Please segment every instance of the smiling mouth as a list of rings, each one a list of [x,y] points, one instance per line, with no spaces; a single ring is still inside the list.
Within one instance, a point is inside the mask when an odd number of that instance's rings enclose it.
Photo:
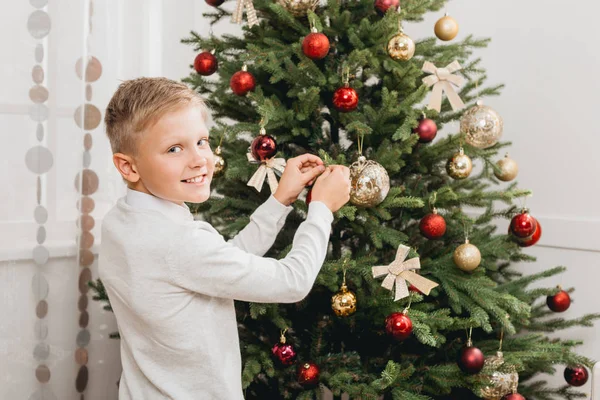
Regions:
[[[205,183],[207,179],[207,174],[205,174],[186,180],[181,180],[180,182],[184,183],[200,185]]]

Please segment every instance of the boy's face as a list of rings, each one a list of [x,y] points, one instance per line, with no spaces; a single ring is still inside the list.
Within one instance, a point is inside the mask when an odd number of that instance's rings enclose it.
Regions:
[[[199,203],[206,201],[210,196],[210,184],[214,170],[214,161],[213,154],[208,141],[208,131],[205,125],[200,108],[196,106],[185,106],[162,116],[155,124],[144,132],[138,146],[138,154],[135,158],[131,158],[130,176],[123,176],[132,183],[132,189],[147,193],[170,201],[180,205],[184,202]],[[200,176],[201,181],[188,183],[184,180]]]

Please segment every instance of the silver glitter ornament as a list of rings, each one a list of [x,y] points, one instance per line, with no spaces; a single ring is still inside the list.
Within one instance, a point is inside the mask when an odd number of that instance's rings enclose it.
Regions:
[[[277,2],[293,15],[297,17],[302,17],[307,15],[307,10],[315,11],[319,4],[319,0],[278,0]]]
[[[513,366],[506,364],[501,351],[498,351],[495,356],[486,357],[482,374],[484,374],[489,381],[489,385],[480,390],[479,396],[486,400],[501,400],[503,396],[517,390],[519,379],[518,374]]]
[[[465,135],[465,141],[472,146],[482,149],[490,147],[497,143],[501,137],[503,132],[503,121],[497,112],[490,107],[486,106],[479,100],[476,106],[471,108],[464,113],[460,121],[460,129]]]
[[[350,202],[356,206],[372,207],[381,203],[386,197],[389,191],[390,187],[389,177],[387,171],[378,163],[368,159],[361,155],[350,167],[350,175],[351,185]]]

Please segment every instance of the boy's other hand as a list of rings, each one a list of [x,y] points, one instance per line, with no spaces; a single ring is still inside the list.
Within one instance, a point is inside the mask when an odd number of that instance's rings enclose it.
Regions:
[[[311,201],[320,201],[326,204],[329,209],[334,213],[349,201],[351,186],[349,168],[341,165],[330,165],[324,173],[318,177],[315,184],[312,189]]]
[[[281,203],[288,206],[297,200],[298,196],[306,186],[312,184],[316,178],[325,170],[324,162],[317,156],[308,153],[287,160],[285,169],[280,179],[278,187],[273,196]]]

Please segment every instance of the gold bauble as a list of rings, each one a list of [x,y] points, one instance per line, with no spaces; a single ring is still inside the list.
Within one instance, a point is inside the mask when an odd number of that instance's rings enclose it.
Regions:
[[[449,175],[450,176],[455,179],[463,179],[467,178],[470,174],[472,170],[472,162],[469,156],[465,154],[463,149],[461,148],[458,153],[456,153],[447,161],[446,169]]]
[[[386,197],[389,191],[390,187],[389,177],[387,171],[377,162],[370,160],[367,161],[365,157],[361,155],[350,167],[350,177],[351,183],[350,202],[356,206],[372,207],[381,203]]]
[[[461,245],[454,251],[453,258],[455,265],[460,269],[464,271],[469,272],[477,268],[481,261],[481,254],[478,248],[474,245],[470,244],[467,239],[464,244]]]
[[[224,169],[226,165],[225,161],[221,155],[221,148],[222,147],[218,146],[215,151],[213,158],[214,158],[214,171],[213,175],[215,176],[221,173]]]
[[[387,45],[387,49],[388,53],[392,59],[404,61],[410,60],[413,56],[415,52],[415,44],[413,40],[408,36],[403,33],[398,33],[390,39]]]
[[[333,310],[336,315],[342,317],[346,317],[353,314],[356,310],[357,299],[355,294],[351,291],[347,289],[347,287],[344,283],[338,292],[332,296],[331,301],[331,305]]]
[[[454,39],[458,33],[459,27],[457,21],[453,18],[447,15],[446,15],[437,21],[434,27],[434,33],[440,40],[447,41]]]
[[[489,385],[480,390],[479,396],[486,400],[501,400],[504,395],[511,393],[518,388],[519,377],[514,367],[505,364],[502,351],[498,351],[495,356],[486,357],[482,374],[489,380]]]
[[[500,172],[494,171],[495,176],[502,181],[509,181],[514,180],[518,173],[518,165],[516,161],[512,159],[506,154],[504,158],[499,160],[496,164],[500,170]]]
[[[319,0],[278,0],[278,4],[282,6],[289,12],[293,15],[297,17],[302,17],[307,15],[307,10],[315,11],[315,10],[319,4]]]
[[[471,145],[478,148],[483,149],[493,146],[501,138],[503,130],[503,121],[497,112],[490,107],[483,105],[481,101],[478,101],[476,106],[471,108],[464,113],[460,121],[460,128],[461,132],[465,133],[465,141]]]

